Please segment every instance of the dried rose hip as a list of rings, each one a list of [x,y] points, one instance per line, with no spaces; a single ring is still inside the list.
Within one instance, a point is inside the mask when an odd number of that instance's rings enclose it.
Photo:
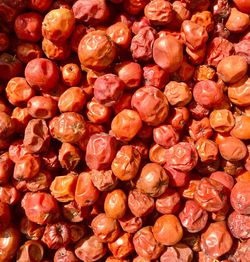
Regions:
[[[15,164],[13,176],[16,180],[25,180],[30,179],[37,175],[40,170],[41,165],[41,161],[39,157],[39,156],[34,155],[30,154],[26,154],[18,160]]]
[[[177,217],[171,214],[167,215],[160,216],[155,222],[154,227],[153,225],[152,231],[154,236],[157,241],[158,242],[164,245],[173,245],[178,243],[181,239],[183,235],[183,230],[181,225]]]
[[[107,195],[104,202],[104,209],[107,216],[112,218],[117,219],[121,218],[125,215],[127,207],[127,197],[123,191],[119,189],[115,189],[107,194]]]
[[[59,216],[59,209],[58,205],[56,201],[50,194],[43,192],[37,192],[33,193],[29,192],[24,195],[21,204],[24,209],[25,213],[29,220],[38,224],[43,225],[55,221]]]
[[[207,229],[201,236],[201,249],[207,254],[215,258],[217,258],[226,253],[231,249],[233,243],[232,238],[226,227],[226,225],[224,221],[219,222],[211,223]]]
[[[141,28],[138,32],[132,39],[130,48],[132,55],[133,59],[136,61],[146,61],[144,62],[151,60],[153,56],[153,45],[156,38],[156,32],[153,28],[148,26],[148,27]]]
[[[179,69],[182,63],[183,59],[183,47],[181,43],[174,37],[170,35],[166,35],[168,36],[158,38],[154,43],[153,50],[153,57],[156,64],[165,70],[170,73],[172,73]]]
[[[70,201],[72,202],[66,203],[63,207],[63,214],[64,218],[71,222],[76,223],[83,221],[90,213],[90,210],[88,206],[82,207],[81,207],[74,201]],[[84,229],[82,226],[82,235],[85,235],[84,234]],[[80,239],[82,237],[77,238],[77,240],[76,241]],[[79,228],[77,231],[79,232]],[[81,234],[79,234],[80,235],[81,237]]]
[[[118,182],[117,177],[113,174],[112,170],[92,170],[91,173],[91,178],[92,182],[96,188],[101,191],[110,191],[115,188]]]
[[[169,77],[169,76],[166,71],[162,69],[162,68],[155,64],[150,64],[152,65],[147,65],[143,67],[143,73],[144,81],[146,86],[153,86],[160,89],[163,89],[168,81]]]
[[[167,150],[166,155],[166,167],[174,168],[175,169],[181,171],[191,171],[196,165],[198,161],[198,155],[196,150],[193,144],[186,142],[179,142],[179,143],[173,146]]]
[[[143,121],[149,125],[156,126],[164,122],[168,116],[169,110],[168,102],[166,98],[162,92],[158,89],[154,87],[142,87],[136,91],[132,97],[131,103],[132,107],[136,109],[138,112],[140,116],[142,121]]]
[[[112,41],[122,48],[128,48],[130,44],[132,36],[131,31],[131,29],[123,22],[118,22],[108,27],[106,31],[107,35],[109,35]]]
[[[225,193],[225,189],[224,185],[217,181],[213,179],[209,178],[202,178],[199,182],[194,193],[194,200],[204,209],[210,212],[218,211],[222,209],[225,205],[227,201],[227,197]]]
[[[62,202],[66,202],[74,200],[76,185],[77,180],[77,176],[73,174],[70,173],[65,176],[57,176],[52,182],[50,186],[50,190],[53,197],[54,196],[57,201]]]
[[[145,6],[144,11],[146,18],[148,18],[151,23],[155,25],[165,25],[169,23],[173,20],[174,16],[173,8],[169,2],[164,0],[154,0],[150,2]]]
[[[0,139],[5,139],[12,135],[15,131],[15,123],[13,119],[7,114],[4,112],[0,112]]]
[[[201,105],[209,109],[212,108],[217,105],[222,101],[223,93],[223,92],[222,88],[213,81],[211,80],[205,80],[198,82],[194,87],[193,92],[194,100]]]
[[[28,41],[33,42],[38,42],[42,37],[41,26],[42,28],[42,17],[43,16],[38,13],[34,12],[29,12],[21,14],[20,15],[16,17],[14,26],[15,32],[19,39]]]
[[[169,103],[174,106],[184,106],[188,104],[191,100],[192,98],[192,94],[189,87],[188,86],[185,82],[179,82],[171,81],[165,86],[165,90],[164,93],[167,98]]]
[[[79,261],[90,262],[193,262],[249,262],[250,250],[250,80],[249,74],[250,54],[250,7],[249,0],[27,0],[0,0],[0,262],[75,262]]]
[[[189,20],[184,20],[186,21],[183,21],[181,28],[182,35],[184,39],[186,46],[192,50],[196,50],[200,48],[205,44],[208,39],[208,34],[204,26],[198,24],[194,22]]]
[[[25,129],[24,134],[23,144],[26,150],[30,153],[38,153],[45,152],[48,150],[50,142],[49,129],[45,121],[46,120],[38,119],[33,119],[28,122],[28,123]]]
[[[137,188],[143,192],[153,197],[158,197],[163,194],[166,190],[168,186],[169,180],[169,178],[165,169],[158,164],[154,163],[148,163],[143,167],[136,184]]]
[[[230,32],[237,33],[243,32],[248,28],[250,21],[249,15],[245,13],[239,11],[237,8],[233,7],[232,6],[230,14],[225,25],[225,26]],[[235,22],[236,21],[238,22]]]
[[[120,79],[124,82],[126,86],[125,88],[128,89],[132,89],[140,86],[142,75],[142,69],[139,63],[131,62],[123,62],[125,63],[117,64],[119,65],[115,68]]]
[[[176,261],[180,260],[181,261],[185,261],[189,262],[193,261],[193,257],[194,257],[192,249],[187,245],[182,243],[175,244],[177,245],[167,247],[166,249],[161,256],[160,259],[162,262],[166,262],[171,260],[173,259]]]
[[[72,9],[74,13],[75,18],[79,21],[90,24],[91,25],[96,25],[101,23],[106,21],[109,15],[109,9],[105,1],[103,0],[95,0],[91,1],[85,0],[78,0],[73,4]]]
[[[0,155],[0,184],[4,184],[7,183],[11,176],[13,172],[14,164],[10,158],[9,154],[10,153],[6,152]]]
[[[128,109],[124,109],[115,116],[112,121],[111,125],[111,129],[113,133],[117,139],[125,141],[129,141],[133,139],[138,133],[142,127],[142,121],[139,114],[136,111]]]
[[[115,138],[105,133],[98,133],[100,134],[95,134],[91,136],[88,142],[86,150],[86,154],[85,159],[87,164],[89,168],[94,169],[100,170],[109,168],[115,156],[116,152],[116,147],[117,143]]]
[[[86,101],[86,95],[81,88],[77,87],[70,87],[64,92],[63,92],[59,98],[58,103],[58,107],[61,113],[62,112],[73,112],[80,113],[83,109],[85,105]]]
[[[77,167],[80,162],[82,157],[81,152],[77,147],[69,143],[63,143],[60,149],[59,150],[59,154],[58,159],[60,163],[62,168],[64,168],[68,170],[73,170]]]
[[[29,86],[25,79],[26,78],[19,77],[18,77],[11,78],[6,87],[6,95],[8,99],[9,102],[15,106],[25,105],[31,97],[35,95],[35,93],[33,89]]]
[[[75,191],[75,200],[77,204],[81,207],[90,206],[94,204],[97,200],[99,196],[100,192],[97,189],[93,184],[91,178],[91,174],[88,172],[83,172],[78,176]]]
[[[93,87],[94,89],[94,96],[97,101],[102,104],[109,107],[115,104],[119,99],[122,95],[125,87],[124,83],[119,79],[119,77],[113,74],[105,74],[105,75],[98,77],[95,82]]]
[[[106,214],[102,213],[100,214],[99,214],[92,220],[91,227],[93,231],[93,232],[100,240],[100,241],[105,243],[107,242],[111,242],[115,241],[118,237],[120,233],[119,223],[114,219],[107,216]]]
[[[21,246],[17,252],[17,261],[21,262],[22,261],[40,261],[43,259],[44,253],[44,249],[40,241],[32,240],[28,240],[30,241],[27,241]]]
[[[159,258],[159,257],[165,247],[156,241],[152,232],[152,228],[153,227],[149,226],[148,227],[144,227],[140,229],[140,230],[136,232],[133,238],[133,242],[135,249],[136,253],[143,258],[151,260]]]
[[[240,139],[234,137],[228,136],[230,137],[226,137],[219,145],[219,151],[222,157],[227,160],[232,161],[237,161],[241,160],[245,157],[247,153],[247,149],[245,145]],[[230,149],[230,154],[229,152]]]
[[[217,144],[211,140],[205,138],[201,138],[197,140],[195,145],[196,145],[197,152],[202,162],[212,162],[217,160],[218,158],[218,152],[219,152]]]
[[[97,70],[102,70],[109,66],[113,61],[116,55],[116,49],[115,45],[108,35],[104,34],[106,33],[100,30],[96,30],[98,31],[93,31],[84,36],[80,42],[78,48],[78,53],[79,59],[82,65],[88,68],[94,69]]]
[[[55,117],[50,121],[49,126],[50,133],[52,137],[62,142],[69,143],[76,143],[78,142],[85,136],[86,132],[86,124],[84,119],[83,116],[77,113],[73,112],[65,112]]]
[[[19,60],[24,63],[26,64],[30,61],[36,58],[40,58],[43,56],[42,49],[38,44],[34,43],[24,42],[25,43],[20,43],[17,47],[16,53]]]
[[[89,236],[89,237],[81,239],[77,245],[75,249],[75,253],[78,258],[83,261],[96,261],[100,259],[106,254],[107,250],[107,249],[104,243],[103,243],[95,236]]]
[[[65,8],[60,8],[58,9],[54,9],[47,13],[42,23],[42,33],[45,38],[53,42],[63,42],[69,37],[72,32],[74,27],[75,21],[74,15],[72,10]]]
[[[137,217],[132,214],[133,213],[127,212],[126,213],[123,217],[118,220],[120,225],[123,230],[124,231],[132,234],[137,232],[142,226],[143,222],[143,219],[141,217]]]
[[[241,214],[245,215],[249,215],[250,213],[250,209],[248,201],[249,201],[250,187],[249,189],[250,181],[243,181],[241,182],[237,182],[232,189],[231,192],[230,198],[233,209]]]
[[[125,258],[129,256],[134,250],[134,247],[132,241],[132,235],[128,233],[124,233],[118,237],[115,242],[108,243],[108,247],[111,252],[115,257],[120,258]]]
[[[48,224],[45,228],[45,230],[41,240],[51,249],[57,249],[62,246],[65,246],[70,243],[70,232],[69,225],[64,222],[59,222],[55,224]]]
[[[62,247],[58,249],[57,250],[54,257],[54,261],[57,262],[67,262],[65,261],[77,262],[79,261],[72,250],[69,248]]]
[[[18,229],[12,226],[9,226],[8,228],[1,230],[0,235],[0,240],[1,238],[0,245],[0,259],[3,261],[9,261],[13,260],[19,247],[19,245],[21,241],[21,235]]]
[[[117,153],[114,159],[113,160],[111,167],[112,171],[117,178],[123,181],[125,181],[133,179],[137,174],[141,161],[141,156],[138,150],[131,145],[125,145],[120,148]]]
[[[157,211],[162,214],[172,214],[176,213],[179,209],[180,205],[180,194],[176,190],[168,188],[163,194],[156,199],[155,206]]]
[[[20,60],[8,53],[2,53],[0,56],[0,78],[1,80],[8,81],[12,78],[21,76],[23,71],[23,66]]]
[[[55,88],[58,82],[59,78],[59,71],[57,65],[53,62],[48,59],[44,58],[36,58],[28,62],[25,69],[25,76],[26,80],[31,87],[44,91],[47,91]]]
[[[250,231],[249,226],[250,217],[249,216],[240,214],[235,211],[233,211],[228,217],[227,223],[230,231],[235,238],[241,239],[245,239],[249,238]]]
[[[188,200],[185,204],[184,209],[179,213],[179,217],[182,224],[187,230],[188,232],[195,233],[200,231],[205,228],[208,218],[208,214],[206,210],[205,210],[201,207],[196,202],[192,200]]]
[[[153,210],[155,205],[154,200],[153,198],[143,193],[136,189],[129,191],[128,200],[128,206],[133,215],[134,215],[137,217],[142,217],[146,216],[151,213],[152,213]]]

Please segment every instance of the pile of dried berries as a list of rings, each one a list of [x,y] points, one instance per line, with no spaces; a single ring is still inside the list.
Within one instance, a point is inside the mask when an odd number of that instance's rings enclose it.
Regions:
[[[130,262],[215,262],[250,262],[250,80],[249,76],[250,50],[250,0],[66,0],[0,0],[0,262],[75,262],[79,261]]]

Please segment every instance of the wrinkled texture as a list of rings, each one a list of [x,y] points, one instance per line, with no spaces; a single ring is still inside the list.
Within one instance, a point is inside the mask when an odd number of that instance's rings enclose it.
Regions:
[[[74,27],[75,21],[74,15],[72,11],[66,8],[61,8],[59,9],[55,9],[48,12],[44,18],[42,25],[42,33],[44,37],[53,42],[62,42],[66,40],[70,35],[72,32]]]
[[[115,176],[119,179],[123,181],[126,181],[134,178],[137,174],[141,161],[141,156],[138,150],[132,146],[128,145],[126,147],[126,145],[121,147],[119,151],[117,153],[112,163],[111,168]]]
[[[168,186],[169,179],[167,173],[164,169],[164,168],[159,165],[155,163],[149,163],[143,167],[136,184],[137,188],[143,192],[153,197],[157,197],[163,194],[166,190]]]
[[[160,260],[161,262],[174,261],[182,261],[189,262],[193,261],[193,252],[191,248],[187,245],[182,243],[179,243],[173,246],[167,247],[163,254],[161,255]]]
[[[221,60],[217,67],[217,72],[219,76],[224,82],[229,83],[233,83],[237,82],[244,77],[247,72],[248,66],[246,59],[244,57],[233,55],[235,56],[230,56],[225,58]]]
[[[198,184],[195,190],[194,195],[194,200],[204,209],[210,212],[218,211],[222,209],[225,205],[227,200],[227,196],[225,194],[225,189],[223,185],[219,182],[210,178],[202,178]]]
[[[71,143],[76,143],[80,141],[86,133],[86,124],[82,115],[78,114],[74,112],[65,112],[67,113],[63,113],[60,115],[55,117],[50,121],[49,126],[50,133],[52,137],[57,139],[62,142]]]
[[[95,134],[91,136],[88,142],[86,150],[86,155],[85,159],[87,164],[89,168],[94,169],[101,170],[110,167],[111,163],[113,160],[115,156],[116,152],[116,140],[115,138],[103,133],[99,133],[101,134]]]
[[[35,58],[28,63],[25,69],[25,76],[26,80],[30,86],[36,89],[39,89],[43,91],[47,91],[53,89],[57,85],[59,78],[59,74],[57,65],[53,62],[45,58]]]
[[[156,220],[154,225],[152,229],[155,239],[160,243],[164,245],[173,245],[178,243],[181,239],[183,235],[183,230],[181,225],[177,217],[171,214],[172,215],[164,215],[160,217]]]
[[[205,46],[204,45],[208,39],[208,34],[206,30],[203,26],[191,21],[186,20],[182,22],[181,30],[186,46],[192,50],[197,50],[203,46]]]
[[[173,168],[180,171],[191,171],[196,165],[198,160],[198,156],[197,152],[195,148],[191,143],[185,142],[179,142],[179,143],[168,149],[166,153],[166,166],[169,167]]]
[[[130,191],[128,197],[128,206],[131,212],[137,217],[142,217],[146,216],[152,212],[154,208],[154,199],[151,197],[143,193],[138,190],[134,189],[135,190]]]
[[[123,233],[117,240],[111,243],[108,243],[108,245],[109,249],[114,256],[119,259],[125,258],[129,256],[134,250],[134,247],[132,241],[132,235],[128,233]]]
[[[153,50],[153,57],[156,64],[165,70],[170,73],[174,72],[179,69],[182,63],[183,59],[183,47],[181,43],[174,37],[170,35],[166,35],[168,36],[158,38],[154,43]]]
[[[250,189],[249,184],[250,186],[250,181],[243,181],[241,182],[237,182],[232,189],[231,192],[230,198],[233,209],[241,214],[245,215],[249,215],[250,213],[249,199]]]
[[[141,29],[140,29],[138,33],[132,39],[130,48],[131,50],[132,55],[135,61],[146,61],[150,60],[153,56],[153,45],[156,38],[156,33],[154,29],[150,27],[145,27]]]
[[[89,33],[82,38],[79,44],[78,49],[78,53],[79,59],[82,65],[88,68],[99,70],[105,69],[107,67],[112,63],[115,57],[116,52],[116,48],[113,42],[112,41],[103,31],[98,30]]]
[[[249,238],[250,234],[250,217],[246,215],[242,215],[234,211],[229,215],[227,223],[228,225],[228,227],[233,236],[239,239],[245,239]]]
[[[106,254],[107,250],[103,243],[100,242],[96,236],[90,236],[90,237],[83,239],[77,244],[75,251],[76,256],[83,261],[97,261],[103,257]]]
[[[104,0],[96,0],[92,1],[84,0],[77,0],[72,7],[74,14],[75,18],[80,21],[83,22],[93,25],[95,25],[106,20],[109,14],[109,10]]]
[[[163,0],[154,0],[149,3],[146,6],[144,10],[144,11],[146,18],[148,18],[152,24],[159,25],[165,25],[171,22],[174,17],[174,12],[173,12],[171,4],[167,1]]]
[[[247,0],[41,0],[0,0],[0,262],[94,262],[193,262],[249,262],[250,252],[250,183],[250,87],[249,83],[250,45],[250,6]]]
[[[185,206],[183,210],[179,213],[179,217],[182,224],[188,231],[188,232],[195,233],[201,231],[206,226],[208,218],[208,213],[199,206],[196,202],[192,200],[188,200],[185,204]]]
[[[168,115],[169,111],[168,101],[162,92],[156,88],[152,87],[142,87],[136,91],[132,97],[131,103],[132,107],[136,109],[138,112],[141,118],[141,120],[152,126],[156,126],[164,122]]]
[[[222,59],[231,55],[234,53],[234,45],[226,39],[222,37],[216,37],[208,44],[207,53],[207,57],[206,59],[209,65],[216,66],[217,66]]]
[[[209,80],[204,80],[199,82],[194,86],[193,93],[194,100],[201,105],[207,108],[212,108],[217,105],[222,101],[223,95],[223,91],[221,87],[213,81]]]
[[[217,258],[229,251],[231,248],[233,243],[232,238],[227,229],[226,226],[225,222],[221,221],[223,222],[219,222],[211,223],[207,229],[201,236],[201,249],[207,254],[215,258]]]
[[[102,213],[98,215],[92,220],[91,226],[93,231],[93,232],[100,240],[100,241],[105,243],[108,242],[112,242],[116,240],[118,238],[120,231],[118,222],[114,219],[107,216],[106,214]]]
[[[28,123],[25,129],[24,134],[24,138],[23,143],[27,151],[31,153],[35,153],[46,152],[49,146],[50,141],[49,130],[47,125],[45,121],[40,119],[33,119],[28,122]]]
[[[144,227],[137,232],[136,233],[133,238],[133,243],[135,247],[135,249],[138,255],[146,259],[150,259],[151,260],[156,259],[159,257],[163,250],[163,245],[159,244],[155,239],[152,232],[152,227]]]
[[[60,222],[55,224],[49,225],[46,226],[45,229],[42,239],[42,240],[49,248],[53,249],[57,249],[62,246],[66,246],[70,241],[70,230],[67,224],[65,223]]]
[[[94,89],[94,96],[97,101],[102,104],[106,106],[111,106],[115,104],[118,101],[122,94],[124,89],[124,83],[115,75],[111,74],[107,74],[97,78],[95,82],[93,87]]]
[[[27,192],[22,200],[22,207],[24,208],[26,215],[31,221],[41,225],[51,222],[57,219],[59,215],[59,209],[58,205],[56,201],[51,195],[47,193],[41,192],[34,193],[28,192],[28,194]]]
[[[107,216],[113,218],[113,219],[117,219],[121,218],[126,214],[127,204],[127,197],[125,193],[121,190],[119,189],[115,189],[107,194],[107,195],[104,202],[104,209]]]

